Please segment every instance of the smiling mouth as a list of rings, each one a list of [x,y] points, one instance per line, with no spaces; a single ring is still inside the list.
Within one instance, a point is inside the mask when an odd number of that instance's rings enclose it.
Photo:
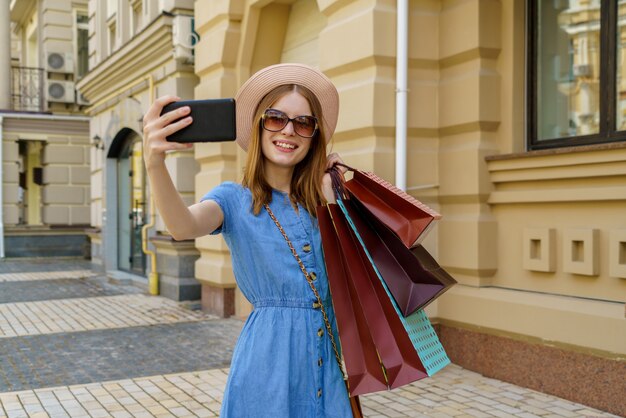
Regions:
[[[280,141],[274,141],[273,144],[278,147],[282,149],[289,150],[294,150],[299,147],[296,145]]]

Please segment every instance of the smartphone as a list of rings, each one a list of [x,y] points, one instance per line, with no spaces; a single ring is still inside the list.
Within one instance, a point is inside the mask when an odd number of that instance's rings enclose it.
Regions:
[[[191,111],[187,116],[191,116],[193,119],[191,124],[184,128],[166,137],[166,141],[184,143],[234,141],[236,136],[235,100],[232,98],[224,99],[196,100],[179,101],[170,103],[163,108],[161,115],[169,112],[184,106],[189,106]]]

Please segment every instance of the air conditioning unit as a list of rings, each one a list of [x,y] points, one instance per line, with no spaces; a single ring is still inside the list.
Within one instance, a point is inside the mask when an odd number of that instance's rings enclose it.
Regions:
[[[50,102],[75,103],[75,84],[73,81],[55,80],[48,79],[46,89],[46,100]]]
[[[51,72],[62,73],[74,73],[74,60],[72,52],[48,52],[46,59],[46,65],[47,71]]]
[[[579,77],[587,77],[592,75],[592,70],[593,72],[592,66],[589,64],[581,64],[577,65],[573,65],[573,72],[574,76]]]
[[[80,105],[88,105],[90,104],[88,100],[82,95],[79,90],[77,90],[75,91],[76,95],[76,103]]]
[[[194,59],[194,51],[195,46],[199,40],[199,36],[194,29],[194,16],[176,15],[173,20],[173,32],[174,58],[189,63],[193,63]]]

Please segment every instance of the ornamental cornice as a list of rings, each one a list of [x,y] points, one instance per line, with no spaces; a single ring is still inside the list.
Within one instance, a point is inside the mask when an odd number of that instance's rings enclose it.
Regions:
[[[94,68],[82,79],[78,82],[77,87],[84,97],[94,104],[115,93],[122,87],[144,76],[173,58],[172,27],[172,17],[162,15],[141,32]]]

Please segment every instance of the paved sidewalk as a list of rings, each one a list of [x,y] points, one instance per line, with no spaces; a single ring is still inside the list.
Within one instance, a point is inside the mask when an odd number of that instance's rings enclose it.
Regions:
[[[83,385],[78,385],[0,394],[0,418],[43,417],[218,417],[228,369],[215,369],[188,373],[166,375]],[[461,417],[509,417],[532,418],[596,417],[601,418],[615,416],[577,404],[482,376],[452,364],[433,377],[396,390],[362,396],[363,413],[368,418],[411,417],[431,417],[438,418]]]
[[[22,260],[18,261],[0,261],[0,418],[47,417],[218,417],[234,343],[243,323],[235,319],[220,319],[164,298],[149,296],[133,286],[111,283],[100,274],[91,271],[88,262],[65,260]],[[519,417],[523,418],[608,417],[612,415],[561,399],[485,377],[452,364],[433,377],[393,391],[373,394],[361,397],[366,418],[417,417]]]

